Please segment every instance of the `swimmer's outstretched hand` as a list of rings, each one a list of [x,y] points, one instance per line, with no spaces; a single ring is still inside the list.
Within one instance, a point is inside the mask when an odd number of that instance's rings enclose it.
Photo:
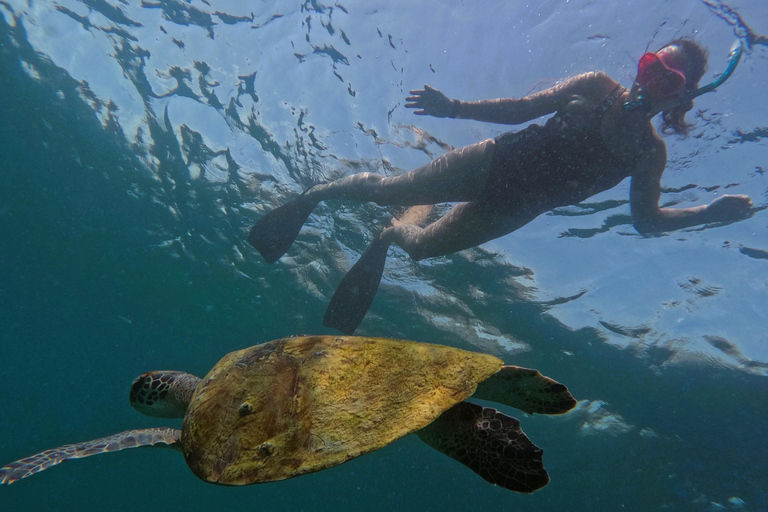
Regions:
[[[727,221],[742,219],[753,206],[750,196],[743,195],[723,195],[708,205],[706,211],[713,221]]]
[[[447,117],[455,118],[458,114],[459,106],[458,100],[452,100],[441,91],[426,84],[424,90],[411,90],[409,94],[413,95],[407,97],[405,107],[419,109],[414,112],[417,115],[429,115],[442,118]]]

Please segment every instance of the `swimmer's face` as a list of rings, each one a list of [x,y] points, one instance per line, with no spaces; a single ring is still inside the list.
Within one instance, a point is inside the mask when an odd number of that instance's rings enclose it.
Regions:
[[[643,96],[648,100],[656,102],[666,102],[675,100],[685,89],[686,82],[684,57],[681,49],[676,44],[665,47],[654,53],[647,53],[642,56],[638,64],[638,72],[635,83],[642,91]]]

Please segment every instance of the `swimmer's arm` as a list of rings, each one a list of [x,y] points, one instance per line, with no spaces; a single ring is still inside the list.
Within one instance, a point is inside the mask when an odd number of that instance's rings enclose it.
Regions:
[[[655,151],[649,150],[640,162],[631,178],[630,200],[633,223],[638,232],[646,234],[675,230],[706,223],[734,221],[743,218],[752,206],[750,197],[742,195],[724,195],[707,205],[684,208],[663,208],[659,206],[661,195],[661,179],[666,163],[666,153],[662,142],[661,146],[656,145]]]
[[[572,100],[574,96],[601,97],[616,86],[615,82],[602,72],[591,72],[575,76],[560,83],[550,88],[519,99],[501,99],[466,102],[460,101],[456,110],[457,118],[467,119],[502,124],[521,124],[555,112]]]

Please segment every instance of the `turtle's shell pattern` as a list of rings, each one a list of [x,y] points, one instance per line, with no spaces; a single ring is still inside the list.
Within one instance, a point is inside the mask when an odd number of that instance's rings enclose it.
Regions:
[[[498,371],[504,363],[494,356],[437,345],[377,338],[326,336],[307,336],[281,339],[228,354],[209,373],[199,384],[193,396],[182,427],[183,452],[189,466],[198,477],[209,482],[231,485],[239,485],[279,480],[327,468],[384,446],[431,423],[444,411],[473,394],[477,384]]]

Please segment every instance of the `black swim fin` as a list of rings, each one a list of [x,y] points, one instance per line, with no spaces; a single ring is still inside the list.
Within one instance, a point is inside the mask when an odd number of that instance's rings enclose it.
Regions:
[[[273,263],[283,256],[293,243],[303,225],[318,203],[300,197],[269,212],[256,222],[250,231],[248,241],[262,256],[269,264]]]
[[[323,320],[323,325],[336,329],[347,335],[352,335],[362,321],[370,306],[377,291],[382,275],[390,243],[376,239],[344,277],[332,297]]]

